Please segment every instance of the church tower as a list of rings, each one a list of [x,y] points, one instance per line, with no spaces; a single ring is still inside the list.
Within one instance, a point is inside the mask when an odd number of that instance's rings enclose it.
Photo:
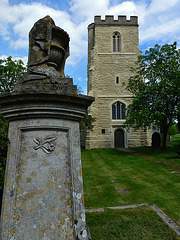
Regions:
[[[127,82],[132,73],[131,73],[130,68],[136,64],[137,56],[141,54],[139,47],[138,18],[132,15],[128,21],[125,16],[118,16],[118,20],[114,20],[114,16],[105,16],[105,20],[102,20],[100,16],[95,16],[94,22],[88,26],[88,85],[87,87],[89,96],[95,97],[95,100],[89,109],[89,113],[97,120],[93,123],[94,127],[92,131],[87,133],[86,140],[86,149],[97,148],[131,147],[149,145],[151,144],[149,136],[149,132],[139,131],[135,131],[131,128],[129,132],[124,126],[126,110],[127,105],[131,103],[132,95],[126,90],[122,83]]]

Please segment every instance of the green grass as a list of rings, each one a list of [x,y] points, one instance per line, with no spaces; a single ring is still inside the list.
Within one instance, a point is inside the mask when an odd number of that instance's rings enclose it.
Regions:
[[[180,174],[172,174],[171,171],[180,171],[180,159],[177,158],[177,154],[173,152],[173,148],[169,146],[169,149],[165,151],[157,150],[153,150],[149,148],[136,148],[134,153],[123,152],[115,149],[82,150],[83,177],[84,179],[85,206],[87,209],[94,208],[103,208],[113,206],[120,206],[134,204],[143,204],[141,203],[155,204],[160,208],[171,218],[178,224],[180,225]],[[87,221],[90,216],[95,213],[87,214]],[[127,189],[128,193],[122,193],[120,192]],[[103,238],[107,240],[112,238]],[[113,238],[117,240],[122,238]],[[154,239],[152,238],[143,238],[146,239]],[[135,240],[139,238],[131,238]]]
[[[180,141],[180,133],[178,134],[177,134],[173,136],[172,135],[171,141]]]
[[[144,239],[153,240],[171,240],[180,239],[175,232],[171,229],[167,227],[164,223],[150,207],[141,207],[137,209],[113,210],[107,210],[102,213],[86,213],[87,224],[90,228],[91,235],[93,240],[112,240],[116,239],[121,240],[140,240]]]

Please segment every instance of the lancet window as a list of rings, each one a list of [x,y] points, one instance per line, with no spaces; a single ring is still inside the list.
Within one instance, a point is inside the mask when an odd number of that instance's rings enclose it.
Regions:
[[[120,119],[125,119],[125,104],[121,103],[123,102],[118,101],[113,104],[112,105],[112,118],[113,120]]]
[[[115,32],[113,35],[113,52],[120,52],[121,46],[121,37],[119,32]]]

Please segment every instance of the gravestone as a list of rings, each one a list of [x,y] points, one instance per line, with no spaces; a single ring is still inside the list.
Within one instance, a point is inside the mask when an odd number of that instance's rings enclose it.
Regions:
[[[1,221],[2,221],[2,240],[39,240],[90,239],[86,227],[83,188],[79,130],[79,122],[83,117],[88,107],[94,99],[86,96],[77,94],[77,87],[73,85],[73,79],[64,77],[64,67],[66,59],[69,54],[69,35],[62,29],[56,26],[53,20],[48,15],[35,23],[29,34],[29,47],[28,70],[27,74],[20,77],[12,93],[1,94],[0,98],[1,110],[4,116],[10,121],[9,126],[9,138],[10,142],[8,150]]]

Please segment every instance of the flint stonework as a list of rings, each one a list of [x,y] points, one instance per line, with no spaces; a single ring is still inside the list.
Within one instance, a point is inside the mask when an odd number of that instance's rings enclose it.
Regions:
[[[66,32],[55,26],[54,21],[48,16],[36,23],[30,33],[30,47],[28,69],[28,73],[20,78],[13,92],[0,95],[1,110],[4,116],[10,120],[9,129],[9,145],[4,189],[2,213],[1,217],[2,225],[2,234],[1,239],[6,240],[59,240],[72,239],[86,240],[90,239],[86,226],[84,202],[79,129],[79,122],[83,117],[88,107],[94,99],[86,96],[77,94],[76,86],[74,86],[71,78],[65,78],[62,73],[64,69],[65,60],[68,54],[69,45],[69,37]],[[44,49],[44,39],[47,40],[48,46],[47,56],[43,59],[44,55],[40,53],[41,60],[34,52],[39,43],[39,48]],[[59,48],[63,47],[61,59],[59,59]],[[57,42],[57,50],[51,47]],[[33,63],[37,64],[37,72],[36,67]],[[57,58],[51,57],[57,55]],[[39,23],[44,24],[42,27]]]

